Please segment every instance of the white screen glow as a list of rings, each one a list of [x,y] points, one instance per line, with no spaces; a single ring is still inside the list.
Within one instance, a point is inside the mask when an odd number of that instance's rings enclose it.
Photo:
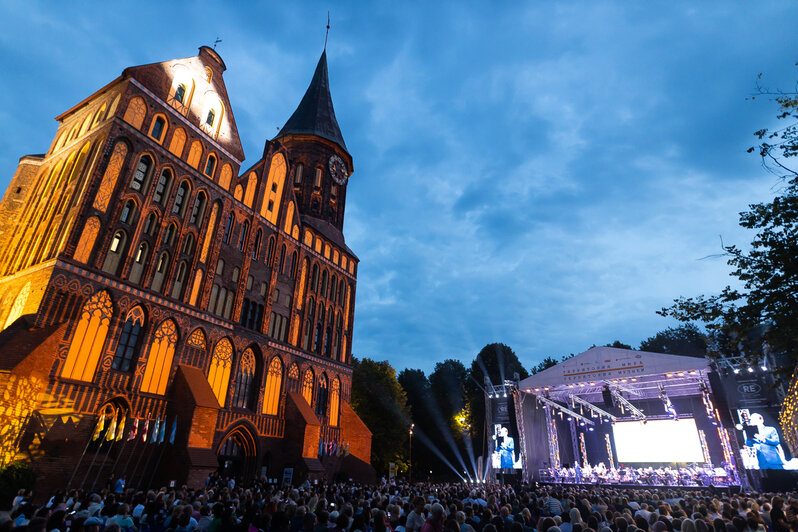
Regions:
[[[616,422],[613,428],[614,440],[619,463],[670,462],[705,462],[698,433],[694,419],[690,418],[675,420],[650,420],[645,424],[638,422]]]

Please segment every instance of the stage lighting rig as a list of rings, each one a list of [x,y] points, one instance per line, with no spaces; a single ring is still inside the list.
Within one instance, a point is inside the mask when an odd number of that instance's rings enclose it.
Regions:
[[[556,402],[542,396],[532,394],[536,397],[536,399],[549,406],[559,411],[562,415],[563,412],[572,418],[584,423],[587,425],[594,425],[593,421],[587,418]]]
[[[613,398],[624,408],[630,412],[637,419],[642,421],[646,421],[646,417],[644,413],[627,400],[626,398],[622,396],[618,390],[611,386],[610,391]]]
[[[607,418],[613,422],[616,420],[616,416],[613,415],[598,407],[576,395],[569,395],[570,399],[573,403],[577,403],[592,411],[593,413],[598,414],[600,418]]]
[[[674,420],[678,419],[678,415],[673,404],[667,394],[664,387],[660,383],[659,388],[660,392],[659,397],[663,403],[666,411]]]

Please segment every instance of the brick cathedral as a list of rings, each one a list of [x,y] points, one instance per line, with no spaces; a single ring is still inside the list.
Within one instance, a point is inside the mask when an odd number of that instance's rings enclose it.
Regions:
[[[85,488],[112,475],[125,477],[132,488],[170,480],[197,486],[213,471],[226,476],[304,479],[371,478],[371,434],[350,406],[352,329],[358,259],[346,244],[342,233],[348,180],[354,167],[336,119],[329,89],[326,52],[322,54],[305,95],[278,135],[266,142],[261,159],[242,171],[244,155],[223,78],[226,67],[217,51],[203,45],[198,56],[127,68],[119,77],[61,115],[56,135],[46,154],[23,156],[0,205],[0,461],[27,460],[47,485]]]

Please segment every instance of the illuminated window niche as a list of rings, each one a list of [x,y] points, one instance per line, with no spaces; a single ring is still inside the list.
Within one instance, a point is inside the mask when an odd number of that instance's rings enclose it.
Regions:
[[[93,207],[100,212],[105,212],[116,185],[128,151],[128,147],[126,143],[122,141],[118,141],[114,146],[113,151],[103,175],[100,186],[94,198]]]
[[[60,377],[88,382],[92,381],[104,346],[113,312],[113,305],[107,292],[103,291],[97,293],[90,298],[82,309],[80,319],[77,324],[65,361],[60,373]]]
[[[194,81],[188,74],[185,69],[182,69],[175,77],[167,99],[167,103],[176,109],[181,115],[186,116],[190,108],[195,86]]]
[[[265,385],[264,390],[262,413],[266,415],[278,415],[282,380],[283,376],[283,365],[279,357],[274,357],[270,362]]]
[[[323,420],[326,416],[327,405],[328,401],[328,382],[326,374],[322,373],[319,378],[316,393],[316,405],[315,412],[318,418]]]
[[[140,129],[143,123],[147,113],[147,107],[143,98],[137,96],[130,100],[123,116],[123,120],[128,123],[136,129]]]
[[[178,340],[178,335],[175,323],[171,320],[167,320],[160,325],[156,331],[151,346],[140,388],[142,392],[163,395],[166,390],[174,356],[175,346]]]
[[[313,394],[314,380],[314,375],[312,369],[308,368],[304,374],[302,385],[302,390],[301,392],[303,397],[309,405],[312,405]]]
[[[174,132],[168,148],[170,152],[181,159],[187,137],[184,129],[180,128],[176,128]]]
[[[86,220],[73,256],[76,261],[86,264],[89,260],[101,225],[100,220],[96,217],[91,217]]]
[[[265,191],[261,205],[260,214],[274,225],[277,225],[280,204],[286,172],[286,166],[285,159],[282,154],[276,153],[271,160]]]
[[[297,363],[292,363],[289,368],[287,376],[287,387],[289,392],[299,392],[299,369]]]
[[[210,153],[207,158],[205,168],[203,173],[210,178],[213,179],[214,174],[216,169],[217,161],[216,155]]]
[[[232,345],[228,339],[223,338],[216,345],[210,364],[208,372],[208,381],[220,405],[225,406],[227,391],[230,378],[233,354],[233,349]]]
[[[340,380],[337,376],[332,382],[330,397],[329,418],[329,425],[334,427],[339,425],[340,409]]]

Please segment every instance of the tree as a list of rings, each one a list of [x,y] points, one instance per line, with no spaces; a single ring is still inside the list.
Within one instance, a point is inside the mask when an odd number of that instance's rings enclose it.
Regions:
[[[631,350],[632,349],[631,345],[625,344],[617,340],[607,345],[604,347],[609,347],[623,349]]]
[[[467,376],[466,368],[459,360],[447,359],[442,362],[437,362],[429,378],[431,393],[447,423],[459,412],[464,408],[466,400],[464,386]]]
[[[514,351],[509,346],[499,343],[492,343],[483,347],[472,363],[464,386],[466,398],[469,408],[473,447],[476,454],[485,454],[487,448],[485,420],[485,399],[483,390],[485,375],[494,384],[501,384],[503,379],[512,380],[514,373],[518,373],[521,380],[530,375],[522,365]]]
[[[414,471],[427,471],[439,468],[440,461],[428,447],[429,443],[437,442],[441,440],[432,417],[429,411],[432,398],[429,381],[423,371],[419,369],[403,369],[398,376],[398,381],[406,395],[411,417],[411,423],[414,423],[416,436],[414,440],[412,459],[414,466]]]
[[[405,462],[408,446],[408,429],[410,422],[410,414],[405,394],[397,379],[396,372],[387,361],[378,362],[367,358],[359,359],[353,358],[353,367],[351,397],[351,406],[372,433],[372,465],[380,472],[386,471],[390,462]]]
[[[734,245],[722,246],[732,269],[730,275],[742,281],[743,289],[736,289],[728,286],[718,295],[676,298],[674,304],[659,311],[663,316],[671,316],[686,322],[702,322],[710,335],[708,354],[742,355],[748,357],[751,364],[757,364],[762,357],[763,349],[787,355],[794,362],[783,367],[784,373],[792,373],[794,363],[798,359],[798,173],[791,165],[791,159],[798,154],[798,93],[772,92],[759,87],[759,94],[772,97],[778,107],[777,117],[785,123],[784,127],[774,130],[762,129],[754,133],[760,143],[747,151],[759,153],[765,168],[781,178],[782,186],[772,201],[751,204],[747,211],[740,213],[739,224],[743,227],[754,230],[755,234],[748,250],[744,250]]]
[[[530,374],[536,374],[544,370],[554,366],[560,363],[555,359],[549,356],[547,356],[540,362],[536,365],[531,368]]]
[[[704,357],[707,349],[707,336],[699,330],[695,324],[688,323],[677,327],[672,327],[657,333],[653,336],[641,342],[639,349],[643,351],[699,357]]]

